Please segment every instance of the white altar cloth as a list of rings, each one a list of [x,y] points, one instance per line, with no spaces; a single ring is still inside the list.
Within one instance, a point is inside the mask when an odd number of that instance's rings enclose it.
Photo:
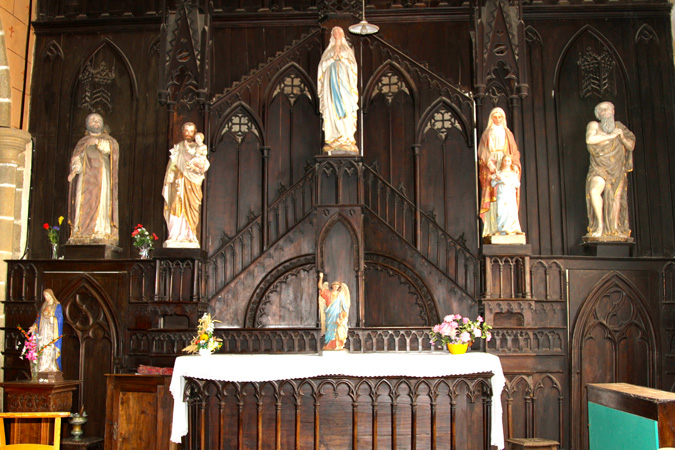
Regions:
[[[504,449],[504,437],[502,421],[501,393],[506,382],[498,356],[480,352],[470,352],[463,355],[449,355],[445,353],[352,353],[341,352],[325,352],[321,355],[279,354],[217,354],[209,356],[183,356],[176,358],[170,388],[174,401],[171,441],[179,444],[188,431],[188,409],[183,400],[185,377],[238,382],[259,382],[311,378],[325,376],[371,377],[433,377],[456,376],[491,372],[492,401],[491,416],[491,444],[500,449]]]

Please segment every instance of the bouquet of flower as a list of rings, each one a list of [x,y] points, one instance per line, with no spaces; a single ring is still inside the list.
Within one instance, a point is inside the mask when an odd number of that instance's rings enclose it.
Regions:
[[[222,345],[222,340],[213,336],[214,327],[214,323],[220,321],[213,319],[210,314],[205,313],[199,321],[197,329],[197,336],[194,337],[190,345],[184,348],[183,351],[189,353],[196,353],[201,351],[199,350],[206,350],[210,353],[217,351]]]
[[[64,336],[62,334],[48,343],[38,348],[37,347],[37,339],[36,335],[32,332],[27,332],[18,326],[19,331],[24,335],[25,339],[24,345],[21,353],[20,358],[24,359],[24,358],[32,362],[36,361],[44,349],[55,343]]]
[[[23,347],[20,357],[22,359],[26,359],[31,362],[36,361],[38,356],[37,349],[36,336],[32,333],[28,333],[20,327],[17,327],[25,337],[25,341]]]
[[[133,240],[133,245],[138,248],[142,248],[144,247],[151,248],[156,240],[159,240],[155,233],[150,234],[143,226],[142,224],[138,224],[135,228],[131,235]]]
[[[431,342],[441,342],[443,345],[448,344],[459,344],[470,343],[476,339],[482,339],[491,340],[490,325],[486,324],[480,315],[475,321],[471,321],[468,317],[463,317],[461,314],[445,315],[443,323],[434,326],[430,334],[431,338]]]
[[[51,244],[59,244],[59,236],[60,226],[64,219],[63,215],[58,218],[58,225],[51,226],[47,223],[43,223],[43,227],[47,232],[47,236]]]

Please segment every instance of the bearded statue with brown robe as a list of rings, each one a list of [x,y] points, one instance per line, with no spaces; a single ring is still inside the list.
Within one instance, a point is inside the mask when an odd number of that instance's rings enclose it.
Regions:
[[[585,241],[629,241],[631,232],[629,224],[627,198],[628,172],[633,171],[633,152],[636,140],[635,135],[624,125],[614,119],[615,108],[611,102],[602,102],[595,107],[595,115],[599,122],[592,120],[586,127],[586,142],[590,160],[586,183],[586,197],[589,222],[588,233],[584,238]]]
[[[90,114],[86,119],[87,134],[76,145],[71,159],[68,180],[70,184],[68,218],[71,234],[67,243],[73,245],[102,244],[117,245],[119,241],[118,206],[118,174],[119,146],[117,141],[104,130],[103,118],[98,114]]]

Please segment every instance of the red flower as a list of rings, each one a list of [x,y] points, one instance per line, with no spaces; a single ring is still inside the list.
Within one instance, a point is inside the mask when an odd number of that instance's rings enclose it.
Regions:
[[[154,240],[158,240],[158,238],[154,232],[152,235],[154,239]]]
[[[139,224],[135,227],[138,229],[138,228],[142,228],[144,226],[141,224]]]
[[[138,235],[139,232],[137,228],[136,230],[133,231],[131,235],[133,237],[137,235]]]
[[[43,227],[46,231],[47,230],[49,229],[49,225],[48,223],[44,223]]]

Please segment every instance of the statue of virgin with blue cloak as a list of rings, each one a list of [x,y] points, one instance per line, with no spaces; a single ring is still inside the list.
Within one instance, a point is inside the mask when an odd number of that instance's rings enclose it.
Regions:
[[[323,153],[333,153],[358,155],[359,151],[354,137],[356,130],[359,93],[358,95],[358,70],[354,51],[345,38],[344,30],[340,27],[334,27],[331,32],[330,42],[323,54],[318,67],[318,94],[323,121],[324,139]]]
[[[61,338],[63,329],[63,314],[62,307],[51,289],[45,289],[43,292],[44,300],[37,318],[34,324],[29,328],[29,332],[35,333],[37,337],[37,348],[39,352],[38,361],[38,372],[61,372],[61,354],[62,342]]]

